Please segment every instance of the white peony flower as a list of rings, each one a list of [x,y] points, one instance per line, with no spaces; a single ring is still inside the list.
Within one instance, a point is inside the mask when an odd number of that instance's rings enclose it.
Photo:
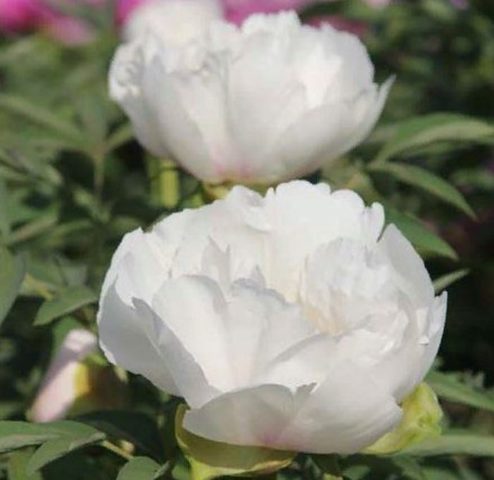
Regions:
[[[388,80],[381,88],[373,82],[374,70],[365,48],[356,36],[338,31],[327,24],[320,29],[301,25],[294,11],[274,15],[253,15],[240,28],[221,21],[212,22],[205,33],[178,49],[152,35],[119,47],[110,70],[110,91],[112,98],[120,104],[130,118],[139,141],[155,155],[172,158],[198,178],[211,183],[232,182],[248,184],[269,184],[306,175],[351,149],[365,139],[379,117],[392,82]]]
[[[392,224],[383,231],[384,213],[379,203],[367,208],[357,194],[344,190],[331,193],[328,186],[296,181],[269,190],[265,197],[243,187],[235,187],[227,198],[196,210],[186,210],[157,223],[148,233],[138,230],[126,235],[114,256],[103,286],[98,317],[101,345],[110,361],[151,380],[159,389],[184,398],[190,407],[184,419],[184,428],[199,436],[232,444],[265,446],[277,449],[321,453],[350,453],[360,451],[396,426],[401,417],[400,402],[421,382],[436,356],[442,334],[446,310],[446,294],[435,297],[430,278],[421,259],[401,233]]]
[[[223,8],[218,0],[149,0],[138,6],[130,15],[123,28],[123,38],[128,41],[137,39],[146,34],[152,33],[168,44],[179,46],[187,43],[203,33],[212,21],[223,18]]]

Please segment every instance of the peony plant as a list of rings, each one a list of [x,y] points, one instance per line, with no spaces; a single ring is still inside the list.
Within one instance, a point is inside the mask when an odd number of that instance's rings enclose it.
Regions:
[[[460,363],[469,370],[489,361],[488,331],[481,310],[491,307],[488,251],[491,214],[489,164],[494,135],[492,123],[456,113],[422,113],[434,108],[489,108],[489,23],[479,14],[480,4],[463,13],[449,1],[392,2],[390,8],[372,9],[355,0],[311,7],[308,2],[231,0],[133,0],[138,5],[115,34],[112,9],[84,11],[84,18],[104,34],[75,50],[37,35],[18,38],[13,27],[0,41],[0,270],[0,475],[1,479],[194,480],[269,475],[272,480],[365,480],[489,478],[494,450],[488,419],[494,403],[481,375],[448,371]],[[340,23],[341,29],[365,26],[365,37],[382,78],[398,70],[400,82],[389,96],[392,80],[377,82],[367,49],[357,37],[319,24],[346,14],[355,24]],[[473,258],[486,268],[474,267],[482,285],[448,288],[473,266]],[[464,195],[471,191],[479,214],[479,223]],[[453,328],[443,340],[446,310]],[[473,164],[481,151],[489,168]],[[386,104],[384,124],[372,131]],[[25,30],[46,29],[35,22],[25,24]],[[457,220],[450,207],[471,218]],[[367,0],[376,8],[391,2]],[[455,263],[466,251],[470,262]],[[110,61],[118,40],[123,43]]]

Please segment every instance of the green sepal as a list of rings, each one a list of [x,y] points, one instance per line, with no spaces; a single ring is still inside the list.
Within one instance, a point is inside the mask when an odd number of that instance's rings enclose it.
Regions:
[[[290,465],[297,453],[258,447],[232,445],[205,439],[183,429],[183,419],[188,407],[184,405],[180,405],[177,410],[175,424],[175,431],[178,444],[183,452],[191,467],[191,480],[209,480],[224,476],[248,476],[270,474]]]
[[[441,433],[441,426],[440,424],[443,414],[436,395],[432,389],[425,383],[422,383],[409,395],[402,402],[403,417],[399,425],[392,431],[386,434],[372,445],[364,450],[364,453],[370,454],[381,455],[395,453],[422,441],[430,438],[439,436]]]

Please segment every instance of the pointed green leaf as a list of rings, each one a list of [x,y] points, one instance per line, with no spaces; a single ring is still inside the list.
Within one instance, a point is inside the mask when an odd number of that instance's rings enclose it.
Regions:
[[[26,422],[16,421],[2,421],[0,424],[0,453],[2,453],[28,446],[38,445],[51,439],[57,438],[59,434],[46,425],[31,424]]]
[[[7,112],[20,116],[36,124],[46,128],[66,139],[70,140],[73,144],[79,146],[84,145],[84,141],[80,133],[76,127],[70,124],[67,120],[56,115],[53,112],[38,105],[34,105],[23,98],[11,95],[0,94],[0,109]]]
[[[29,461],[27,467],[27,471],[30,475],[44,466],[53,461],[66,455],[71,452],[81,448],[101,441],[105,438],[105,434],[94,429],[89,429],[83,436],[82,431],[78,434],[64,436],[60,438],[48,441],[39,447],[32,456]]]
[[[426,480],[425,476],[421,474],[421,469],[416,458],[401,456],[386,456],[364,455],[359,454],[340,458],[344,480],[389,480],[393,479],[400,480]]]
[[[69,287],[59,292],[55,298],[45,301],[39,309],[35,318],[34,325],[38,326],[47,324],[60,317],[77,310],[82,307],[90,304],[96,302],[98,297],[93,291],[86,287],[82,286],[77,286],[75,287]]]
[[[2,177],[0,177],[0,238],[3,238],[5,242],[9,235],[11,230],[10,225],[10,216],[8,210],[9,206],[8,201],[8,195],[6,183]]]
[[[104,434],[102,434],[92,427],[79,423],[71,421],[62,421],[43,424],[37,424],[19,421],[2,421],[0,424],[0,453],[9,451],[28,446],[32,446],[41,444],[45,442],[62,438],[87,438],[98,433],[104,437]]]
[[[131,442],[140,449],[158,459],[162,458],[164,449],[163,442],[155,420],[143,413],[113,410],[94,412],[77,417],[77,421],[91,425],[113,437]]]
[[[420,148],[434,143],[447,141],[452,142],[477,142],[490,141],[494,140],[494,127],[483,121],[461,115],[448,113],[437,113],[414,118],[400,124],[397,129],[394,136],[385,144],[376,157],[373,163],[382,163],[390,159],[390,158],[411,150]]]
[[[187,408],[182,404],[177,410],[175,427],[177,440],[179,445],[190,464],[192,480],[208,480],[223,476],[250,476],[256,474],[266,474],[271,473],[290,465],[296,454],[292,452],[287,452],[259,447],[237,446],[209,440],[195,435],[185,430],[182,425]]]
[[[446,181],[432,173],[422,168],[409,165],[393,163],[378,164],[372,167],[372,171],[382,172],[390,175],[402,182],[419,188],[454,206],[474,219],[475,214],[461,193],[452,185]]]
[[[118,475],[117,480],[153,480],[156,478],[156,474],[161,466],[151,459],[146,457],[135,457],[123,466]]]
[[[109,151],[113,151],[134,138],[134,132],[130,123],[125,123],[117,128],[114,132],[112,132],[106,140],[106,149]]]
[[[21,257],[15,257],[5,248],[0,245],[0,324],[2,323],[15,300],[20,288],[25,275],[25,263]]]
[[[25,450],[20,450],[10,455],[7,468],[8,476],[8,480],[43,480],[40,472],[36,472],[32,474],[28,474],[26,466],[29,459],[32,453],[31,449],[23,449]]]
[[[414,246],[423,252],[447,257],[453,260],[457,260],[458,256],[451,246],[423,225],[421,221],[412,215],[399,212],[391,207],[386,207],[386,222],[395,224]]]
[[[314,454],[312,458],[318,467],[326,474],[335,477],[341,477],[341,469],[339,465],[338,458],[336,455],[332,455],[330,454],[326,455],[322,455]]]
[[[427,381],[438,395],[446,400],[470,406],[474,408],[482,409],[494,412],[494,393],[481,390],[468,385],[461,381],[458,374],[454,373],[444,373],[436,371],[431,371],[427,377]]]
[[[467,430],[463,431],[454,431],[448,432],[436,438],[427,440],[407,449],[400,453],[406,455],[427,457],[431,456],[454,455],[468,455],[486,457],[494,457],[494,436],[474,434]]]
[[[449,286],[468,275],[469,271],[468,269],[461,269],[442,276],[438,278],[433,282],[434,288],[436,293],[438,293],[445,289]]]

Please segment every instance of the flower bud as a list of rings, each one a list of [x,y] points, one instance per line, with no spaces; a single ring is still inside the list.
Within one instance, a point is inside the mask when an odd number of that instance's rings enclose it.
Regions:
[[[61,346],[50,365],[41,385],[28,415],[33,422],[49,422],[61,419],[69,415],[81,414],[93,410],[122,407],[125,403],[126,391],[122,380],[118,378],[113,367],[94,361],[91,356],[96,354],[97,348],[97,337],[90,332],[82,329],[74,329],[68,333]]]

